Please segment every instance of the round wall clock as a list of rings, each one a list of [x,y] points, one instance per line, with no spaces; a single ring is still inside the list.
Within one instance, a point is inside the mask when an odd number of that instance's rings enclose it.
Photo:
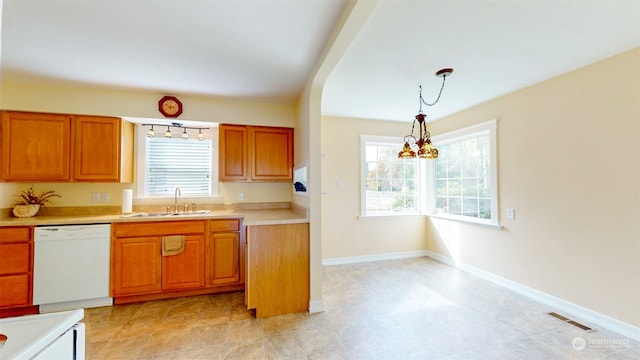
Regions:
[[[172,96],[163,96],[159,101],[159,109],[160,113],[166,117],[173,118],[178,117],[182,112],[182,104],[176,97]]]

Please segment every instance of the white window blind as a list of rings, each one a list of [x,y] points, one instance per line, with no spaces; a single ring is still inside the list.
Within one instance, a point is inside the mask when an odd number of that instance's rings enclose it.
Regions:
[[[180,138],[171,138],[155,137],[146,139],[145,158],[145,197],[162,197],[173,196],[176,187],[180,187],[183,196],[212,196],[212,141],[209,139],[201,141],[194,139],[185,140]]]

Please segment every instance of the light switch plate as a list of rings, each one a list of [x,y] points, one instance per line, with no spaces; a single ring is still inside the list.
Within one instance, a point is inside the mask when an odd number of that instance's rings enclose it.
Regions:
[[[507,208],[506,211],[506,216],[508,220],[515,220],[515,209],[513,208]]]
[[[105,203],[109,202],[109,193],[107,192],[103,192],[99,195],[101,195],[101,200],[104,204]]]

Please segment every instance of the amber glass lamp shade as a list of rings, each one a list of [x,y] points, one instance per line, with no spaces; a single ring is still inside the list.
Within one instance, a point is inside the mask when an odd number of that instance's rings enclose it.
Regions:
[[[398,158],[404,159],[409,158],[414,158],[417,156],[416,155],[415,151],[412,150],[408,142],[405,142],[405,143],[402,150],[398,154]]]
[[[420,146],[418,153],[418,156],[421,158],[432,159],[436,159],[438,156],[438,151],[436,147],[431,143],[430,139],[425,140]]]

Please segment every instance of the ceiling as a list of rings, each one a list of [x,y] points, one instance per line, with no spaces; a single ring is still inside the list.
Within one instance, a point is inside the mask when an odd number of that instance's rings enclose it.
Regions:
[[[180,95],[189,94],[292,104],[296,101],[345,5],[347,0],[157,0],[118,1],[113,0],[3,0],[0,74],[4,80],[61,83],[78,83]],[[406,121],[411,121],[418,110],[418,86],[422,84],[425,100],[430,103],[437,95],[441,80],[433,74],[441,68],[451,67],[456,70],[448,79],[442,98],[434,107],[425,110],[429,119],[434,120],[627,50],[640,46],[640,1],[516,1],[417,1],[381,0],[329,76],[323,92],[322,111],[324,115]]]

